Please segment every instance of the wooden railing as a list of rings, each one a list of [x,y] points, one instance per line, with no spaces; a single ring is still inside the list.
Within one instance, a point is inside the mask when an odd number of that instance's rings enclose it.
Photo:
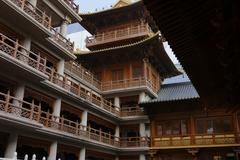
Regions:
[[[48,29],[52,32],[52,38],[59,44],[65,48],[72,53],[74,49],[74,43],[72,42],[69,41],[71,40],[66,38],[58,32],[53,28],[51,26],[51,17],[47,16],[45,12],[42,11],[34,6],[27,0],[10,0],[19,7],[26,13],[36,20],[38,22]],[[65,0],[66,3],[67,0]]]
[[[131,147],[148,147],[149,145],[149,138],[147,137],[127,137],[125,138],[120,138],[120,147],[126,148]]]
[[[45,12],[44,12],[32,5],[29,1],[25,0],[11,0],[11,1],[24,11],[26,13],[29,15],[38,22],[48,29],[50,29],[51,25],[51,17],[47,16]]]
[[[39,105],[35,105],[33,100],[32,103],[31,103],[21,100],[18,99],[10,95],[10,94],[9,90],[7,94],[3,93],[0,92],[0,112],[3,112],[14,117],[22,118],[34,121],[41,124],[46,127],[49,128],[65,132],[71,134],[75,136],[79,136],[87,138],[91,140],[92,140],[119,147],[139,147],[148,146],[148,138],[142,137],[134,137],[122,138],[116,137],[108,133],[92,128],[89,126],[84,126],[82,125],[78,122],[76,122],[66,119],[63,117],[54,116],[54,115],[47,112],[41,111],[41,104]]]
[[[36,54],[28,50],[19,44],[18,40],[15,40],[15,41],[7,37],[1,33],[0,34],[0,51],[1,51],[11,56],[15,59],[24,63],[25,64],[34,68],[41,72],[45,73],[46,71],[46,59],[41,57],[39,54]]]
[[[95,87],[101,91],[109,91],[119,89],[124,89],[133,87],[137,87],[146,86],[150,88],[154,93],[157,93],[159,89],[159,88],[150,81],[143,77],[136,78],[130,79],[125,79],[116,81],[102,82],[98,80],[95,78],[94,77],[93,73],[86,69],[82,66],[76,63],[72,62],[69,62],[65,63],[65,68],[71,73]]]
[[[40,112],[40,106],[35,105],[34,103],[30,103],[25,101],[20,100],[10,95],[10,91],[9,90],[7,94],[5,94],[0,92],[0,111],[7,112],[5,113],[11,114],[15,117],[20,117],[25,118],[31,120],[39,121],[40,117],[39,110]]]
[[[140,78],[126,79],[115,81],[111,81],[102,83],[102,91],[108,91],[112,90],[128,88],[135,87],[147,86],[151,89],[156,93],[157,93],[157,87],[153,85],[150,81],[143,77],[138,77]]]
[[[95,94],[89,89],[83,88],[79,81],[78,83],[72,81],[70,77],[66,76],[63,76],[59,74],[52,68],[47,67],[46,64],[46,59],[41,57],[42,56],[38,54],[38,55],[28,50],[19,44],[18,40],[13,41],[13,40],[7,37],[0,33],[0,51],[1,51],[11,56],[17,60],[22,62],[27,65],[34,68],[39,71],[45,74],[49,77],[49,81],[59,86],[80,97],[85,99],[91,103],[92,103],[103,109],[108,111],[117,116],[121,116],[120,110],[120,109],[116,107],[110,102],[106,100],[101,96]],[[95,84],[96,87],[101,87],[100,82],[95,79],[92,79],[92,74],[83,68],[81,68],[82,70],[75,68],[76,69],[71,71],[77,74],[78,74],[80,70],[81,74],[82,72],[81,77],[82,79],[88,82]],[[125,112],[122,116],[126,116],[129,115]],[[129,113],[130,115],[134,115],[131,113]],[[77,67],[79,66],[74,66]]]
[[[55,41],[63,47],[72,53],[73,53],[74,49],[74,43],[70,41],[71,40],[64,37],[64,36],[60,34],[57,30],[51,27],[50,30],[51,28],[52,36],[53,40]]]
[[[65,68],[69,71],[77,76],[81,79],[92,85],[98,89],[101,90],[101,82],[94,77],[93,73],[92,73],[86,69],[82,66],[76,63],[72,62],[66,62],[65,64]]]
[[[235,144],[239,143],[239,134],[235,134],[234,132],[229,132],[231,133],[215,134],[203,134],[179,136],[166,136],[153,138],[151,139],[152,147],[176,147],[193,146],[212,145],[218,145]]]
[[[109,42],[121,40],[128,38],[131,38],[140,36],[147,35],[152,32],[148,24],[140,23],[138,25],[130,26],[132,27],[127,27],[111,31],[105,32],[92,36],[86,38],[86,46],[90,46],[104,43]]]
[[[79,5],[75,4],[74,1],[75,0],[63,0],[69,7],[70,5],[70,9],[71,8],[78,14],[79,9]]]
[[[139,116],[144,115],[144,111],[143,108],[141,108],[137,106],[138,107],[129,107],[121,108],[121,117],[135,116]]]
[[[105,100],[103,97],[92,92],[92,90],[86,88],[82,86],[80,82],[72,81],[70,77],[66,76],[59,75],[53,68],[50,73],[48,72],[45,73],[49,76],[49,81],[50,81],[55,84],[76,95],[86,100],[91,103],[96,105],[98,107],[110,112],[111,113],[117,116],[121,115],[120,114],[120,110],[109,101]]]

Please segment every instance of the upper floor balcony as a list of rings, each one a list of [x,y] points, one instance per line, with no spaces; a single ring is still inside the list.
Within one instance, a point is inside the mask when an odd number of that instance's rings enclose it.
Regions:
[[[69,54],[73,54],[74,48],[74,42],[71,42],[70,39],[68,39],[61,34],[55,29],[51,27],[51,29],[50,27],[52,35],[51,37],[56,43],[62,47],[69,52],[71,53]]]
[[[85,100],[89,103],[105,111],[107,111],[116,116],[118,116],[120,115],[119,110],[119,108],[115,106],[109,101],[108,101],[105,99],[100,95],[95,93],[90,89],[81,84],[81,82],[77,81],[73,81],[72,78],[66,75],[64,76],[57,73],[54,69],[48,68],[47,69],[46,74],[48,75],[49,81],[65,90],[66,91],[71,93],[80,98]]]
[[[14,62],[20,63],[21,65],[25,66],[26,70],[29,67],[33,69],[33,71],[39,72],[46,76],[45,80],[46,79],[48,78],[51,82],[61,87],[67,91],[72,93],[81,98],[85,99],[90,103],[95,105],[104,110],[108,111],[113,114],[117,116],[120,116],[120,109],[118,109],[110,102],[104,99],[103,97],[96,94],[91,91],[93,90],[87,89],[80,84],[80,82],[76,83],[76,81],[72,81],[70,77],[66,76],[63,76],[59,74],[52,68],[47,67],[46,64],[47,60],[40,55],[30,51],[25,48],[19,44],[18,40],[13,40],[4,35],[0,33],[0,50],[1,54],[5,54],[6,56],[10,56]],[[88,81],[92,83],[93,82],[91,77],[88,71],[82,68],[83,70],[81,71],[82,75],[82,79],[88,82]],[[80,70],[75,69],[79,72]]]
[[[174,136],[151,137],[151,147],[162,149],[179,148],[185,148],[204,147],[215,147],[234,146],[240,146],[239,142],[240,138],[240,133],[230,132],[229,133],[209,134],[198,134],[194,135]]]
[[[86,38],[86,46],[89,48],[91,48],[105,44],[106,46],[106,43],[111,43],[111,45],[112,45],[119,42],[124,40],[127,42],[126,40],[132,40],[147,36],[152,33],[151,29],[149,25],[142,22],[143,23],[139,23],[136,25],[122,27],[118,29],[104,32],[98,33],[97,34]]]
[[[2,11],[1,9],[0,13],[4,16],[1,16],[1,18],[6,20],[9,24],[10,25],[17,28],[25,33],[31,34],[33,39],[46,46],[55,50],[53,51],[64,52],[63,55],[68,54],[68,57],[76,57],[73,55],[74,43],[70,42],[70,40],[66,38],[62,35],[55,29],[52,26],[52,21],[53,21],[50,15],[49,15],[44,11],[32,5],[29,1],[25,0],[2,0],[4,1],[0,1],[0,4],[4,6]],[[53,43],[49,44],[50,43],[46,41],[46,38],[49,38],[50,36]],[[20,23],[16,23],[16,20],[22,22]]]
[[[137,106],[138,107],[127,107],[121,108],[121,117],[125,117],[136,116],[141,116],[145,115],[143,108],[141,108]]]
[[[73,1],[75,0],[64,0],[64,1],[72,10],[78,14],[79,9],[79,5],[78,5]]]
[[[47,69],[46,64],[47,60],[40,55],[28,50],[19,43],[18,40],[13,40],[9,38],[1,33],[0,34],[0,53],[3,54],[1,57],[8,57],[7,60],[7,61],[11,61],[12,63],[19,64],[15,67],[19,69],[19,65],[23,66],[24,69],[33,73],[35,72],[39,72],[38,73],[37,75],[41,76],[40,72],[41,73],[46,76],[45,73]]]
[[[103,82],[102,85],[102,89],[103,93],[107,93],[106,94],[114,92],[125,91],[129,91],[139,89],[146,89],[147,92],[150,92],[150,94],[154,94],[156,95],[159,89],[153,82],[148,79],[147,79],[144,77],[140,77],[138,78],[126,79],[115,81]]]
[[[67,119],[63,117],[59,117],[47,112],[41,110],[41,104],[35,106],[34,101],[30,103],[26,101],[20,100],[11,95],[9,91],[5,93],[0,92],[0,113],[4,113],[4,116],[10,117],[14,119],[22,120],[29,121],[29,125],[34,122],[41,124],[43,128],[50,128],[54,133],[54,130],[67,133],[71,136],[81,139],[83,138],[89,141],[101,142],[101,143],[109,145],[113,147],[130,148],[149,147],[149,138],[145,137],[117,137],[109,133],[101,131],[101,129],[95,129],[88,126],[84,126],[79,123],[81,122],[75,122]]]
[[[101,91],[102,84],[101,81],[97,80],[91,72],[82,66],[76,63],[72,62],[66,62],[65,65],[65,72],[71,75],[76,77],[82,81],[84,83],[88,84],[89,87],[92,87],[98,90],[99,91]]]
[[[117,92],[121,91],[132,90],[141,89],[145,89],[153,94],[157,94],[159,87],[154,83],[150,80],[143,77],[129,79],[125,79],[116,81],[112,81],[104,82],[100,81],[95,78],[93,73],[92,73],[88,70],[82,66],[72,62],[73,63],[65,63],[66,72],[72,74],[70,75],[74,75],[83,81],[86,82],[96,89],[98,90],[98,92],[104,93],[108,94],[108,93],[117,91]]]
[[[26,0],[9,0],[5,2],[6,4],[11,5],[13,4],[14,5],[23,12],[35,20],[40,25],[44,27],[49,30],[51,26],[51,22],[52,20],[50,16],[45,13],[45,12],[34,6],[28,1]],[[14,19],[18,17],[13,18],[12,16],[13,20]],[[21,16],[23,16],[22,14]]]
[[[79,5],[77,5],[74,1],[76,0],[53,0],[55,1],[51,1],[51,3],[45,2],[47,4],[51,6],[51,4],[54,4],[61,12],[65,14],[72,23],[77,23],[81,22],[82,19],[79,14]]]

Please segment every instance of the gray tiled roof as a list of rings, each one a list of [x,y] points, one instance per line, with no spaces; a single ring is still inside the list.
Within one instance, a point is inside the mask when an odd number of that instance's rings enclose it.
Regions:
[[[154,99],[147,102],[142,102],[145,103],[163,102],[170,101],[182,100],[189,99],[200,98],[199,95],[194,87],[191,82],[184,82],[180,83],[176,83],[174,84],[163,85],[159,92],[158,97],[157,99]]]

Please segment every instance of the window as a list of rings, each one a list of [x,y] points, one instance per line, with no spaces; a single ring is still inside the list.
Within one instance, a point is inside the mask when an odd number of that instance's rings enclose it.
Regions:
[[[162,136],[163,131],[162,130],[162,125],[157,125],[157,136]]]
[[[112,81],[124,80],[123,79],[123,69],[114,69],[116,70],[112,70]]]
[[[181,120],[181,131],[182,135],[186,135],[187,133],[187,121],[185,120]]]
[[[156,136],[172,135],[186,135],[188,131],[187,126],[187,120],[171,120],[173,121],[168,121],[157,123],[156,133],[158,135]]]
[[[141,66],[135,67],[137,66],[133,67],[132,74],[133,79],[134,78],[138,78],[143,76],[143,70]]]
[[[101,81],[102,79],[102,73],[100,72],[96,72],[94,75],[97,80]]]
[[[199,134],[208,133],[206,134],[221,133],[228,132],[232,131],[232,124],[231,117],[212,117],[214,118],[210,118],[200,119],[196,120],[196,130],[198,134]]]
[[[201,120],[197,120],[196,123],[196,131],[197,133],[201,134],[205,133],[205,120],[199,119]]]

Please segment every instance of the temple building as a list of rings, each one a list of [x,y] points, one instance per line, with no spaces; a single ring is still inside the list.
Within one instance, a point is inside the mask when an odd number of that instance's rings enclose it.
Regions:
[[[0,84],[0,157],[24,159],[26,154],[31,157],[36,155],[37,159],[47,158],[49,160],[59,159],[64,160],[130,160],[144,160],[149,158],[150,132],[150,123],[149,118],[138,104],[141,102],[156,98],[163,79],[180,74],[164,50],[162,43],[163,39],[154,21],[141,1],[132,3],[121,0],[110,9],[88,14],[79,14],[79,7],[71,0],[0,0],[0,73],[1,77]],[[87,38],[87,47],[91,51],[74,54],[74,43],[66,38],[68,25],[74,23],[79,23],[89,31],[93,36]]]
[[[177,3],[164,2],[157,4],[163,0],[140,1],[120,0],[111,8],[91,13],[79,13],[81,6],[76,5],[73,0],[0,0],[0,139],[0,158],[12,158],[16,157],[21,160],[35,156],[39,159],[56,160],[178,160],[186,159],[193,160],[199,159],[222,160],[239,159],[240,148],[239,137],[240,120],[238,91],[240,83],[236,75],[239,75],[238,55],[236,53],[239,49],[236,44],[235,34],[231,34],[228,39],[224,39],[221,33],[225,29],[233,29],[233,33],[239,33],[234,22],[240,22],[235,17],[228,21],[227,26],[221,26],[219,15],[213,18],[210,24],[219,29],[216,33],[210,28],[199,27],[198,33],[194,34],[194,27],[204,24],[208,14],[202,15],[198,7],[204,8],[209,14],[214,5],[212,2],[202,3],[198,0],[197,5],[181,3],[178,8]],[[86,38],[86,45],[88,51],[75,50],[75,44],[67,37],[68,25],[78,23],[92,35]],[[163,45],[164,40],[168,40],[188,75],[174,64],[168,56]],[[231,17],[228,10],[229,2],[225,9],[219,2],[217,13],[224,12],[225,17]],[[201,19],[192,18],[190,13]],[[173,20],[163,17],[163,13]],[[188,28],[187,23],[195,24]],[[171,7],[176,8],[170,13]],[[161,5],[161,12],[157,10]],[[229,51],[231,55],[226,56]]]

